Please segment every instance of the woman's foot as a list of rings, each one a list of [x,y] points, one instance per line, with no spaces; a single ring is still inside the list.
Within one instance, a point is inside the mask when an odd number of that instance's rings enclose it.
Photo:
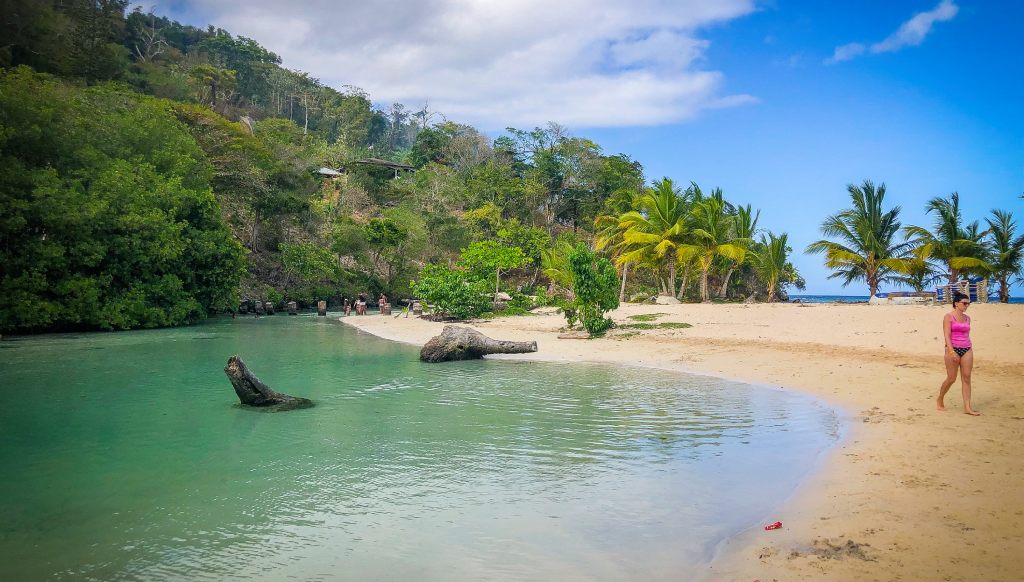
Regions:
[[[945,411],[945,407],[944,405],[943,398],[939,397],[936,402],[938,411]]]
[[[966,411],[965,409],[965,414],[973,416],[980,416],[980,412],[974,410],[968,409]]]

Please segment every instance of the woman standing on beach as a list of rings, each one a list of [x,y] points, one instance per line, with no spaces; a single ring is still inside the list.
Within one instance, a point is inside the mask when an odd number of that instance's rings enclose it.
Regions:
[[[945,341],[945,354],[944,358],[947,376],[941,385],[937,401],[937,407],[940,411],[945,410],[944,403],[944,397],[956,379],[959,370],[962,386],[962,393],[965,413],[974,416],[981,414],[971,408],[971,375],[973,367],[973,352],[971,348],[972,344],[969,336],[971,320],[966,311],[970,303],[969,297],[956,291],[953,295],[953,311],[944,315],[943,326]]]

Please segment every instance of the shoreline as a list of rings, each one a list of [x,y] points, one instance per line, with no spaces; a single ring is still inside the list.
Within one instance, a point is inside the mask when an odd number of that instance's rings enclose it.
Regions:
[[[1024,489],[1014,485],[1024,470],[1024,457],[1012,449],[1024,436],[1024,314],[1012,306],[984,303],[971,311],[977,321],[974,336],[981,355],[976,356],[973,403],[984,415],[976,419],[960,413],[957,385],[947,397],[945,413],[936,412],[934,398],[942,376],[940,324],[944,306],[869,306],[865,304],[653,305],[627,304],[609,315],[620,325],[636,314],[661,314],[656,322],[691,322],[693,328],[611,333],[595,340],[557,339],[565,318],[552,313],[466,322],[493,339],[538,340],[538,353],[500,357],[520,360],[592,362],[635,366],[704,375],[806,393],[835,409],[845,430],[837,442],[822,453],[792,493],[773,514],[784,523],[783,529],[765,533],[757,523],[716,544],[704,578],[713,580],[842,579],[873,575],[886,579],[1012,579],[1024,566]],[[380,338],[421,346],[445,325],[420,319],[373,315],[341,317],[340,322]]]

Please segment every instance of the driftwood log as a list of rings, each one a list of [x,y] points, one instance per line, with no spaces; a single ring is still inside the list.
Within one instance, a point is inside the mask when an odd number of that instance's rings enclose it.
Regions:
[[[277,410],[287,410],[312,407],[314,403],[307,398],[295,397],[274,391],[257,378],[247,367],[238,354],[230,357],[224,370],[230,381],[240,401],[244,405],[259,407],[273,407]]]
[[[434,363],[438,362],[477,359],[489,354],[516,353],[528,353],[537,351],[537,342],[521,342],[494,340],[470,328],[451,325],[446,325],[443,329],[441,334],[432,338],[423,346],[420,355],[421,361]]]

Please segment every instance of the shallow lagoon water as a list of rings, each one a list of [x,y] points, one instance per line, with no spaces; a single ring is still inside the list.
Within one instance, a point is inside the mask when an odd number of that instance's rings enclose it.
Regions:
[[[324,318],[277,316],[259,319],[217,320],[182,329],[44,336],[0,341],[0,551],[0,580],[72,579],[531,580],[688,579],[722,539],[763,520],[814,467],[817,456],[838,441],[839,422],[833,409],[800,393],[641,368],[496,360],[429,365],[418,362],[416,348],[381,340]],[[229,356],[238,353],[270,387],[315,400],[315,408],[273,414],[241,408],[222,370]]]

